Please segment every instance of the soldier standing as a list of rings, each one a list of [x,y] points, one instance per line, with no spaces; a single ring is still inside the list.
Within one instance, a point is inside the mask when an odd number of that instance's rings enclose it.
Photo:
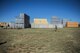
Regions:
[[[55,25],[55,33],[57,30],[57,25]]]

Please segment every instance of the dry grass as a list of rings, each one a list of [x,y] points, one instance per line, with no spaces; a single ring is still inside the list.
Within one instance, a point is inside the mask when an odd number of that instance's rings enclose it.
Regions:
[[[1,47],[1,51],[4,53],[80,53],[80,45],[79,47],[80,42],[79,44],[80,38],[80,28],[62,28],[64,29],[59,29],[59,30],[55,32],[54,29],[1,29],[0,32],[0,41],[7,41],[7,43],[0,46]]]

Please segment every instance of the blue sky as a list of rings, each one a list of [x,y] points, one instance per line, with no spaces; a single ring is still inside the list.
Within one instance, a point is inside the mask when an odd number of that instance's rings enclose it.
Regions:
[[[30,21],[33,22],[33,19],[36,18],[47,18],[50,23],[50,21],[52,16],[56,16],[60,18],[61,19],[70,19],[72,21],[76,22],[80,22],[80,1],[78,0],[0,0],[0,22],[14,22],[15,21],[15,17],[19,15],[21,13],[25,13],[29,15],[30,17]]]

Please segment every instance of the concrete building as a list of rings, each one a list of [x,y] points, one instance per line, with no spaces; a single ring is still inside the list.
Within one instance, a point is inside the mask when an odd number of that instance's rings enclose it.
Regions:
[[[17,17],[15,23],[15,27],[18,28],[30,28],[31,27],[30,24],[30,17],[27,15],[23,13],[21,13],[20,16]]]
[[[43,18],[44,19],[36,18],[34,20],[34,24],[48,24],[48,23],[47,19]]]
[[[63,24],[61,24],[61,20],[60,19],[56,17],[52,17],[51,22],[52,23],[48,23],[48,20],[44,18],[40,19],[42,18],[35,18],[33,23],[31,24],[32,28],[55,28],[55,24],[58,28],[63,28]]]
[[[62,21],[63,27],[66,27],[66,23],[70,21],[67,19],[63,19]]]
[[[30,22],[30,17],[27,15],[23,13],[20,13],[20,15],[16,17],[15,22],[13,23],[11,22],[10,24],[9,22],[10,28],[30,28],[31,27]]]
[[[48,20],[44,18],[43,19],[39,18],[35,18],[33,23],[31,24],[32,28],[55,28],[55,26],[56,24],[58,28],[63,28],[63,25],[62,25],[60,20],[57,18],[53,18],[51,19],[51,23],[52,24],[48,23]]]
[[[0,22],[0,27],[4,27],[5,28],[9,27],[9,24],[6,22]]]
[[[35,18],[33,23],[31,24],[32,28],[48,28],[48,23],[47,19],[43,18]]]
[[[15,23],[14,22],[10,22],[9,25],[10,28],[16,28]]]
[[[7,25],[7,23],[5,22],[0,22],[0,27],[8,26]]]
[[[51,18],[51,24],[57,25],[62,23],[61,22],[61,21],[58,17],[54,16]]]
[[[78,22],[67,22],[66,25],[66,27],[79,27],[78,24]]]
[[[58,17],[54,16],[51,18],[51,23],[53,26],[54,29],[56,25],[58,28],[63,28],[63,24],[62,24],[60,19]]]

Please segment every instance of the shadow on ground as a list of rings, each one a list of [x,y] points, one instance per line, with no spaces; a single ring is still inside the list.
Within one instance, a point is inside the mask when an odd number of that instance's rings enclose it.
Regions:
[[[0,53],[7,53],[6,49],[8,48],[6,46],[9,45],[7,34],[8,35],[6,32],[6,31],[3,31],[3,29],[0,29]],[[5,30],[5,29],[4,30]]]

